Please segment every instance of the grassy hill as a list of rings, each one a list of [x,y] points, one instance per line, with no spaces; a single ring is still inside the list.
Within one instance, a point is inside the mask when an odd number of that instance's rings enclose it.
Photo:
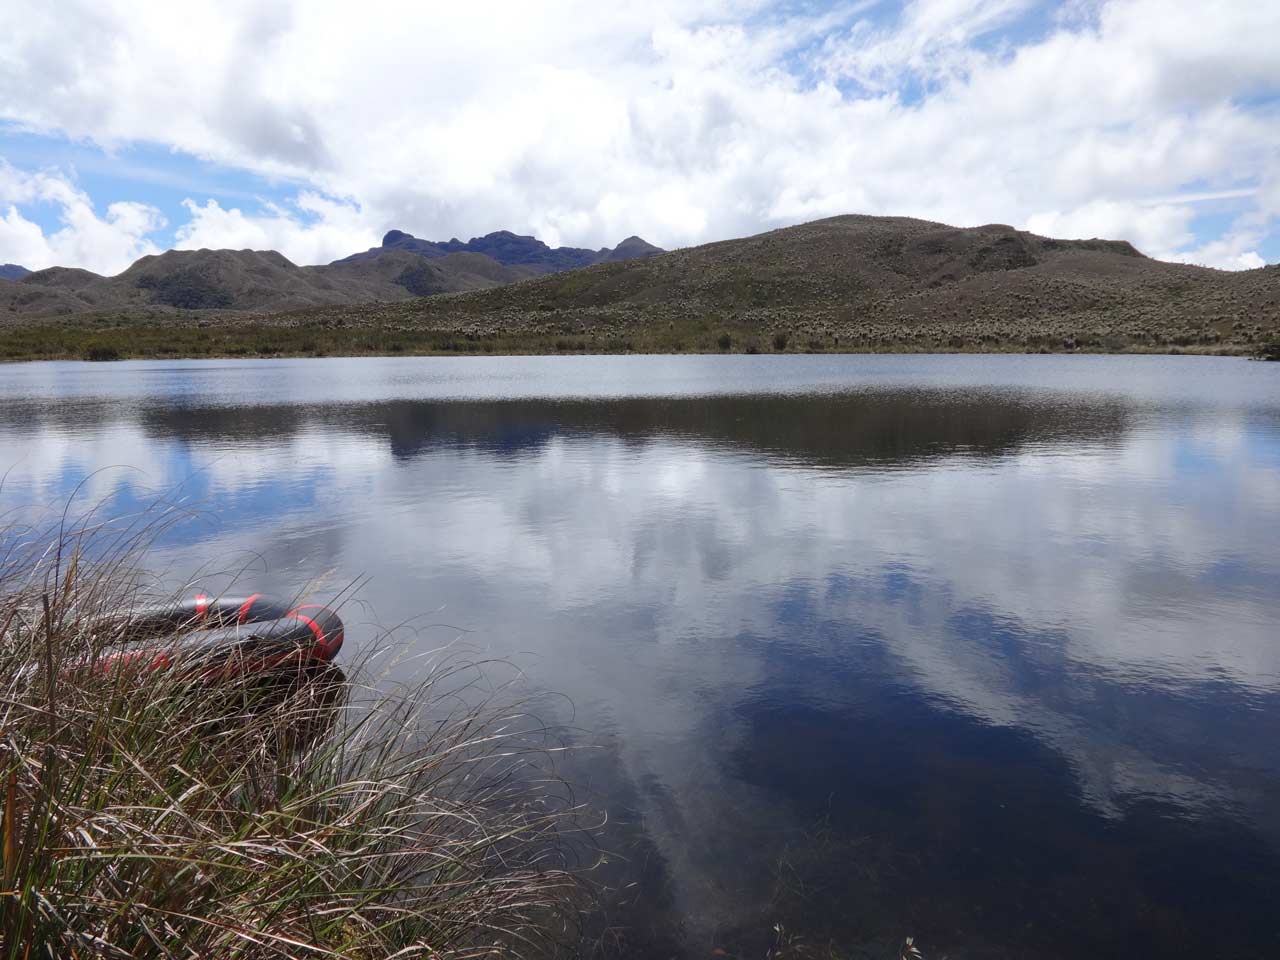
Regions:
[[[388,301],[481,288],[525,278],[528,273],[510,269],[479,253],[456,253],[429,260],[405,251],[389,250],[369,258],[326,265],[299,267],[275,251],[198,250],[172,251],[142,258],[118,276],[105,277],[83,270],[57,267],[30,273],[0,288],[0,317],[17,318],[111,312],[159,316],[172,311],[250,311],[258,313],[355,302]]]
[[[599,251],[549,247],[532,237],[500,232],[467,242],[431,243],[391,230],[381,246],[326,265],[298,267],[276,251],[228,250],[171,251],[142,258],[118,276],[104,277],[85,270],[57,267],[32,273],[14,265],[4,265],[0,277],[14,282],[0,287],[0,321],[44,317],[120,313],[157,319],[169,312],[213,311],[274,312],[311,307],[399,300],[490,287],[592,263],[648,256],[658,249],[635,237]]]
[[[0,338],[0,357],[77,356],[92,337],[127,355],[318,354],[457,352],[794,351],[1185,351],[1254,354],[1280,339],[1280,266],[1235,273],[1153,260],[1123,241],[1052,239],[996,224],[964,229],[908,218],[842,216],[744,238],[534,277],[478,253],[455,253],[429,258],[394,249],[321,267],[298,268],[277,254],[241,252],[172,253],[145,259],[110,282],[116,313],[88,305],[103,293],[102,279],[80,271],[41,272],[0,287],[0,316],[17,289],[29,298],[42,285],[96,313],[11,328]]]
[[[1280,323],[1280,267],[1230,272],[1152,260],[1122,241],[1051,239],[997,224],[963,229],[915,219],[842,216],[753,236],[540,278],[494,289],[395,304],[310,311],[290,317],[290,323],[361,325],[446,333],[482,341],[494,339],[566,340],[589,349],[620,343],[636,348],[733,349],[1157,349],[1175,347],[1244,351],[1275,336]]]

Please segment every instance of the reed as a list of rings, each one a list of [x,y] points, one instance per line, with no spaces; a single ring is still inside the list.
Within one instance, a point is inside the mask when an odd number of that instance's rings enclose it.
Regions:
[[[489,701],[454,697],[461,666],[440,664],[393,692],[368,680],[359,664],[349,678],[334,668],[309,668],[271,679],[247,678],[210,687],[180,668],[146,671],[109,658],[123,646],[119,612],[137,602],[145,580],[137,561],[162,524],[151,522],[62,527],[46,540],[11,526],[0,538],[0,957],[17,958],[368,958],[505,956],[542,952],[573,936],[582,886],[566,849],[563,827],[574,811],[533,780],[542,775],[536,721]]]

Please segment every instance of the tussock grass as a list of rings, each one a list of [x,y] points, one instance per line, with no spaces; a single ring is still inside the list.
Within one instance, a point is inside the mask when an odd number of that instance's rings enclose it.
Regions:
[[[575,811],[530,783],[538,771],[537,724],[518,713],[443,695],[457,686],[459,665],[441,665],[392,694],[331,668],[312,668],[209,686],[179,667],[149,672],[106,660],[123,646],[119,613],[139,600],[145,580],[133,562],[155,532],[154,523],[61,530],[47,541],[11,528],[0,533],[0,942],[3,958],[358,958],[528,955],[572,936],[582,886],[572,873],[562,827]]]

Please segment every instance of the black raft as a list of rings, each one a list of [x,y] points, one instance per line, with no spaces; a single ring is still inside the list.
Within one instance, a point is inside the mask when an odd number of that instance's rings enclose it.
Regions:
[[[133,649],[116,653],[97,662],[104,671],[123,666],[145,669],[190,669],[204,679],[214,680],[294,668],[306,669],[332,662],[342,645],[345,629],[337,613],[319,604],[287,605],[259,594],[235,598],[213,598],[200,593],[188,602],[138,609],[108,625],[113,638],[137,646]]]

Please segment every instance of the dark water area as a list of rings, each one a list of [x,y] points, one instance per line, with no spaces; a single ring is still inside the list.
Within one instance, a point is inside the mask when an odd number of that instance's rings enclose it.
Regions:
[[[344,659],[381,625],[416,619],[404,642],[426,650],[460,640],[472,654],[508,659],[576,745],[561,766],[577,797],[610,812],[611,894],[592,931],[611,952],[640,956],[764,955],[778,925],[813,946],[832,943],[843,956],[890,956],[907,934],[933,957],[1280,957],[1280,366],[1208,357],[955,357],[689,357],[392,359],[17,365],[0,368],[0,507],[10,523],[46,523],[71,498],[109,514],[144,509],[158,493],[183,499],[194,515],[162,536],[151,561],[167,577],[234,568],[256,589],[336,591],[363,577]]]

